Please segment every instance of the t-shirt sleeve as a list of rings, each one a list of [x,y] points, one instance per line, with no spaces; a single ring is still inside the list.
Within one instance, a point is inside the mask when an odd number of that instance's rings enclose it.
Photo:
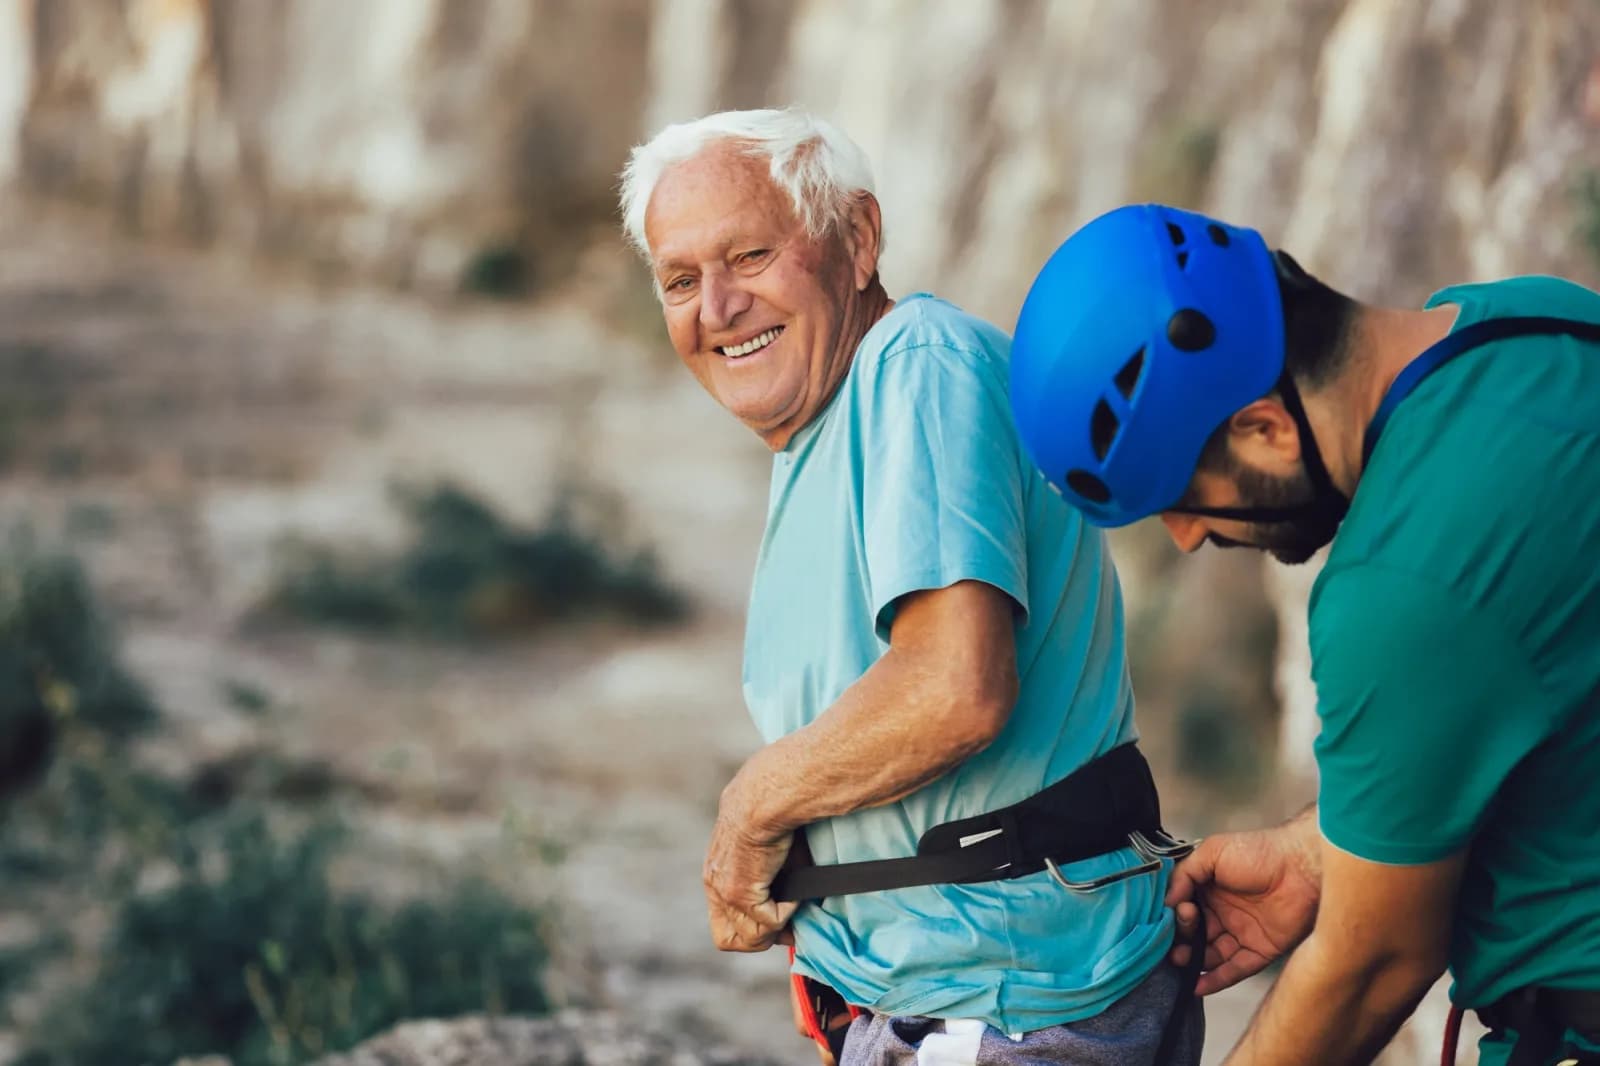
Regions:
[[[1363,859],[1390,864],[1422,864],[1443,859],[1468,845],[1506,776],[1554,728],[1555,705],[1542,695],[1538,676],[1502,620],[1445,589],[1406,574],[1363,565],[1327,575],[1314,597],[1310,619],[1312,657],[1322,729],[1315,747],[1320,776],[1319,805],[1322,833],[1334,845]]]
[[[861,427],[863,525],[869,588],[878,636],[887,642],[896,599],[914,591],[946,587],[962,580],[984,581],[1009,595],[1025,617],[1027,608],[1024,476],[1009,413],[1004,365],[975,352],[937,344],[909,348],[889,354],[879,363]]]

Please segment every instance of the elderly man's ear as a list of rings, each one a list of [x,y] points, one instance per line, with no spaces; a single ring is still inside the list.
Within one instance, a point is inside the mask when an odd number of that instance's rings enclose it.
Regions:
[[[846,249],[852,261],[856,291],[865,291],[876,279],[881,235],[881,211],[878,201],[871,193],[858,192],[849,210],[848,227],[844,235]]]

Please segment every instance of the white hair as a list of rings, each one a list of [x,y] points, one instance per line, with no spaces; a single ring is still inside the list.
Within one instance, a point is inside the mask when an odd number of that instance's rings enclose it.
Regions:
[[[732,141],[746,144],[749,154],[769,158],[772,181],[788,194],[796,214],[809,235],[819,239],[845,220],[850,206],[859,193],[873,193],[873,177],[867,155],[836,126],[796,108],[717,112],[686,123],[667,125],[646,143],[635,147],[621,175],[620,202],[624,230],[630,243],[648,261],[650,253],[645,233],[645,214],[658,181],[671,166],[691,159],[716,141]]]

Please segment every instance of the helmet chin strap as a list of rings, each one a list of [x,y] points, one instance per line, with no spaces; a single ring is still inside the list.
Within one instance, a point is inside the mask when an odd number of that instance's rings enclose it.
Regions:
[[[1302,450],[1303,462],[1312,487],[1312,498],[1298,504],[1281,507],[1172,507],[1165,510],[1175,513],[1236,520],[1257,523],[1274,523],[1326,518],[1335,526],[1342,521],[1351,502],[1333,483],[1323,460],[1298,390],[1286,368],[1277,385],[1285,407],[1295,421],[1303,446]]]

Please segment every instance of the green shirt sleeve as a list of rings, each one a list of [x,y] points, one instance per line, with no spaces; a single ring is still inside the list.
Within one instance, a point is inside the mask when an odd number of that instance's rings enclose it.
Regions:
[[[1325,575],[1312,599],[1309,633],[1322,729],[1315,748],[1320,777],[1319,803],[1322,832],[1333,845],[1366,860],[1395,864],[1423,864],[1441,859],[1467,846],[1507,775],[1553,728],[1556,710],[1505,622],[1452,592],[1409,574],[1364,563]]]

